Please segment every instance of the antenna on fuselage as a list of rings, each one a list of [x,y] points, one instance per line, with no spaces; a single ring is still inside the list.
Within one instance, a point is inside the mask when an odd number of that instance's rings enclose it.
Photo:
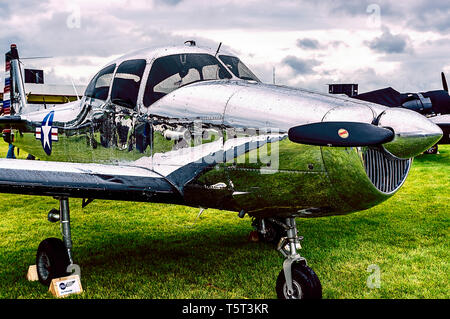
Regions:
[[[273,66],[273,84],[275,84],[275,66]]]
[[[80,100],[79,96],[74,83],[72,77],[70,77],[72,85],[76,95],[77,99],[77,101]]]
[[[221,47],[222,43],[223,42],[220,42],[215,54],[215,58],[216,57]]]

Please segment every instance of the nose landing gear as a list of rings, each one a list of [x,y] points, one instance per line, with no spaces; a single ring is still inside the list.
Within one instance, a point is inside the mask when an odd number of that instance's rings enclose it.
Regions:
[[[277,297],[281,299],[318,299],[322,298],[322,287],[319,279],[313,270],[308,266],[304,257],[301,257],[297,250],[301,248],[300,242],[303,238],[298,236],[295,218],[291,217],[286,219],[286,237],[281,238],[277,248],[282,254],[286,258],[283,264],[283,268],[279,274],[276,284]]]

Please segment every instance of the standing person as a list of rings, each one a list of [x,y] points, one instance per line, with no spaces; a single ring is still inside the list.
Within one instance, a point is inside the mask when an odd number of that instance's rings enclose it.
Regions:
[[[6,158],[9,158],[16,159],[14,152],[14,146],[11,142],[9,145],[9,147]]]

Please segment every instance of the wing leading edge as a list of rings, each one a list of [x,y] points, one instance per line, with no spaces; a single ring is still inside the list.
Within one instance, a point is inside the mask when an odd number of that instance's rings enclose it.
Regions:
[[[182,202],[182,197],[166,178],[155,172],[145,168],[121,165],[83,164],[77,163],[37,161],[10,159],[0,159],[0,192],[34,195],[63,196],[82,198],[108,199],[174,203]]]

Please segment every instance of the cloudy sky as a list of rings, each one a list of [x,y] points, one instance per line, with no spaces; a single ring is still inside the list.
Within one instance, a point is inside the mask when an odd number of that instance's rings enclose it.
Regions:
[[[129,0],[65,0],[0,0],[0,46],[6,53],[11,43],[17,43],[21,57],[51,56],[51,59],[23,60],[25,66],[43,68],[47,83],[71,84],[71,79],[77,84],[87,84],[92,75],[110,60],[130,51],[140,48],[182,44],[186,39],[195,39],[199,45],[216,48],[220,41],[226,49],[234,51],[254,72],[264,82],[271,82],[274,67],[276,83],[327,92],[326,84],[336,82],[359,83],[360,93],[390,85],[403,93],[441,88],[440,72],[445,71],[450,78],[450,0],[431,1],[419,0],[406,1],[322,0],[283,0],[279,1],[227,0],[212,1],[194,0],[155,0],[151,1]]]

